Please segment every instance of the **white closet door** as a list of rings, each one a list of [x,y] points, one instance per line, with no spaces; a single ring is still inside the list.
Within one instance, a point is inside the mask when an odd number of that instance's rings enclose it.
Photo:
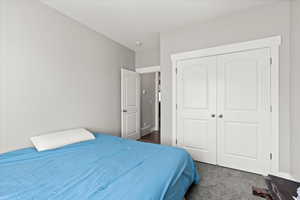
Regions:
[[[192,156],[196,160],[213,164],[216,164],[216,116],[212,116],[216,113],[216,66],[217,62],[216,57],[205,58],[182,61],[178,63],[177,88],[177,131],[177,144],[187,150]]]
[[[223,166],[262,174],[266,173],[270,163],[269,160],[268,142],[270,139],[270,78],[270,61],[269,48],[224,55],[218,57],[218,67],[217,71],[218,75],[218,94],[217,98],[218,104],[217,108],[218,110],[218,164]]]

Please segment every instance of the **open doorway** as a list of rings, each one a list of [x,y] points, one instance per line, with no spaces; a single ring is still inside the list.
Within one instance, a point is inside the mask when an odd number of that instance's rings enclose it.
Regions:
[[[160,94],[160,67],[148,67],[146,68],[140,68],[136,70],[140,75],[141,85],[140,89],[141,121],[140,128],[141,126],[141,137],[140,141],[152,143],[160,144],[160,99],[161,101]]]

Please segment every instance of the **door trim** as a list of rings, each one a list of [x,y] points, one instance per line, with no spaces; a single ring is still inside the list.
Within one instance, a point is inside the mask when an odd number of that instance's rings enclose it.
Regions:
[[[275,36],[262,39],[232,44],[203,49],[187,52],[175,54],[171,55],[172,65],[172,106],[172,145],[175,146],[177,145],[177,128],[176,124],[177,116],[176,108],[177,102],[177,80],[176,76],[177,70],[177,64],[179,61],[210,56],[215,56],[237,52],[250,50],[264,48],[269,48],[271,57],[270,56],[271,70],[271,104],[272,108],[271,117],[271,147],[270,154],[272,154],[272,158],[270,162],[270,169],[269,174],[279,174],[279,108],[279,51],[282,39],[281,36]]]
[[[147,67],[139,68],[136,67],[135,71],[138,73],[142,74],[146,73],[159,72],[160,72],[160,66],[151,66]]]

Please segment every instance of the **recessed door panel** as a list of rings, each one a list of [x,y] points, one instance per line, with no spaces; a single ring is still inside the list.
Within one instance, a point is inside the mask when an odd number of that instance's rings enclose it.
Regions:
[[[183,70],[183,79],[182,77],[183,83],[182,81],[183,87],[183,100],[184,108],[187,109],[207,109],[208,101],[208,71],[207,66],[202,65],[202,66],[195,65],[191,65],[188,70]],[[194,86],[197,85],[197,87]]]
[[[201,149],[204,151],[208,151],[208,143],[207,139],[208,135],[208,120],[190,119],[186,118],[184,121],[183,127],[184,131],[184,138],[183,138],[185,146],[190,148],[194,148]]]
[[[125,87],[126,91],[125,95],[126,95],[125,101],[126,105],[127,108],[132,107],[136,107],[137,105],[137,100],[138,102],[137,95],[137,88],[139,83],[137,82],[140,81],[136,78],[131,77],[133,76],[127,76],[125,79]]]
[[[256,160],[258,159],[257,143],[258,137],[258,133],[259,129],[258,124],[254,123],[240,122],[228,122],[224,123],[224,148],[225,152],[224,153],[226,156],[237,157],[237,158],[241,157],[245,159],[249,159]]]
[[[224,65],[224,86],[226,91],[225,94],[225,109],[232,110],[257,110],[258,92],[258,63],[254,60],[249,60],[228,60]]]
[[[137,121],[137,113],[135,112],[131,112],[133,113],[128,113],[126,118],[126,122],[127,134],[129,136],[136,133]]]

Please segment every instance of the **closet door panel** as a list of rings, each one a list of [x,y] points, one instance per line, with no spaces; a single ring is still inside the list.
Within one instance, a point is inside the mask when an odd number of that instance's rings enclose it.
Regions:
[[[267,171],[269,164],[268,140],[270,139],[270,98],[270,78],[269,49],[255,50],[224,55],[218,57],[218,66],[217,70],[218,76],[218,104],[217,108],[218,112],[218,164],[224,166],[257,173],[263,174]]]
[[[178,63],[177,88],[177,139],[178,145],[186,149],[192,156],[196,160],[213,164],[216,164],[216,118],[211,116],[216,113],[216,111],[216,57],[205,58],[189,60]]]

